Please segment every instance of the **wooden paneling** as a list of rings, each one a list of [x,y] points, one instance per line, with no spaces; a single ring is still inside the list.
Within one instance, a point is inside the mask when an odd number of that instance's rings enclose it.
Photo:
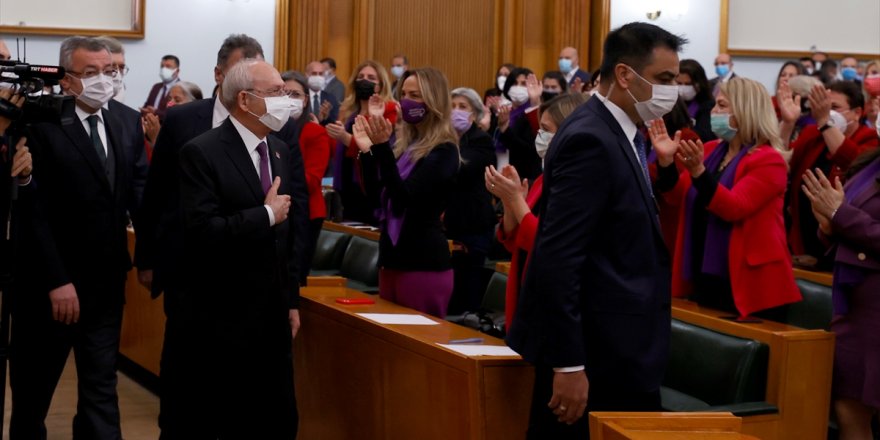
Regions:
[[[164,302],[164,296],[152,300],[149,291],[138,282],[136,268],[128,272],[125,290],[126,304],[124,308],[119,351],[123,355],[152,373],[158,375],[164,336],[165,318],[163,306]],[[128,246],[130,255],[134,255],[135,234],[133,230],[128,230]]]
[[[413,67],[430,66],[437,67],[445,73],[451,88],[462,86],[474,88],[480,92],[492,86],[496,69],[500,64],[508,62],[529,67],[540,76],[547,70],[555,70],[559,50],[568,45],[579,49],[580,67],[587,69],[594,66],[591,55],[607,31],[607,19],[610,8],[609,0],[334,0],[276,0],[278,17],[276,27],[276,65],[282,70],[291,69],[302,70],[308,61],[328,56],[337,60],[337,76],[346,84],[354,66],[366,59],[373,59],[386,66],[395,53],[407,54]]]
[[[685,440],[689,439],[700,440],[745,440],[754,438],[740,434],[742,419],[729,413],[650,413],[628,412],[591,412],[589,416],[591,438],[595,440]]]

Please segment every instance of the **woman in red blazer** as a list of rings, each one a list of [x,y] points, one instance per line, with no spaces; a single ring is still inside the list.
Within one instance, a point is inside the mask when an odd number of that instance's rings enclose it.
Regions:
[[[497,231],[498,239],[512,255],[511,265],[506,286],[505,309],[505,328],[509,328],[515,311],[520,284],[528,256],[532,249],[538,225],[538,218],[532,211],[540,199],[543,185],[543,175],[539,175],[531,185],[530,190],[528,180],[521,180],[515,168],[508,164],[499,172],[492,166],[487,167],[485,175],[487,189],[502,201],[505,208],[503,217]],[[546,102],[539,107],[540,117],[540,126],[534,146],[538,155],[543,158],[554,134],[567,116],[587,99],[581,94],[563,94]]]
[[[300,262],[301,273],[307,276],[318,238],[327,212],[322,189],[322,180],[327,170],[332,152],[336,143],[328,134],[325,128],[313,120],[308,97],[307,79],[297,71],[286,72],[283,76],[287,90],[297,99],[303,102],[301,111],[292,113],[291,117],[296,120],[299,131],[299,146],[303,160],[309,197],[310,241],[304,251]]]
[[[771,317],[778,316],[768,310],[800,300],[801,296],[794,282],[790,255],[788,251],[782,211],[787,177],[786,161],[781,153],[782,144],[770,99],[764,87],[756,81],[737,77],[721,85],[712,114],[712,127],[719,140],[703,145],[698,141],[681,141],[678,156],[686,170],[680,176],[676,173],[661,173],[661,179],[678,179],[675,185],[668,181],[657,184],[662,188],[673,187],[663,196],[680,202],[680,218],[673,263],[673,296],[689,297],[702,305],[738,313],[742,318],[762,310]],[[649,132],[654,145],[671,141],[662,123],[654,123]]]

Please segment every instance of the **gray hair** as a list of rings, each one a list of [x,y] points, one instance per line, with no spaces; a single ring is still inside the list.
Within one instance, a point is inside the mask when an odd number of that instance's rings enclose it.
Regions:
[[[469,103],[473,109],[475,121],[480,121],[484,115],[484,108],[480,96],[474,89],[461,87],[452,90],[451,94],[452,98],[459,97],[465,98]]]
[[[94,38],[103,43],[109,50],[113,54],[123,54],[124,56],[125,51],[123,46],[119,40],[113,37],[109,36],[101,36]]]
[[[259,42],[255,39],[245,34],[232,34],[225,39],[217,55],[217,62],[216,66],[221,69],[225,68],[231,54],[238,49],[242,50],[243,58],[253,59],[254,58],[264,58],[263,50]]]
[[[185,81],[180,81],[174,86],[180,88],[189,100],[190,101],[198,100],[203,99],[203,95],[201,89],[195,84],[191,82]]]
[[[237,97],[239,93],[253,88],[253,76],[250,68],[263,60],[252,58],[246,58],[237,63],[226,72],[224,81],[221,87],[221,101],[228,110],[232,111],[237,103]]]
[[[65,69],[70,70],[72,66],[72,55],[76,50],[81,49],[91,52],[107,51],[109,55],[110,50],[105,43],[97,38],[92,37],[72,36],[62,41],[60,50],[59,65]]]

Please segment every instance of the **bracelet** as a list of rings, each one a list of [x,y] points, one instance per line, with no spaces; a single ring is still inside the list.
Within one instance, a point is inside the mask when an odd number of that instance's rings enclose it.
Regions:
[[[829,220],[832,220],[838,211],[839,207],[837,208],[835,208],[831,213],[829,217]]]

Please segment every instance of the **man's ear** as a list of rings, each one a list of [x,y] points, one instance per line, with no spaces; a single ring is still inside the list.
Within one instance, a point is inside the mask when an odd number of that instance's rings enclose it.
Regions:
[[[629,88],[629,83],[631,79],[632,73],[631,69],[624,64],[618,63],[614,68],[614,76],[613,81],[618,88],[625,90]]]

